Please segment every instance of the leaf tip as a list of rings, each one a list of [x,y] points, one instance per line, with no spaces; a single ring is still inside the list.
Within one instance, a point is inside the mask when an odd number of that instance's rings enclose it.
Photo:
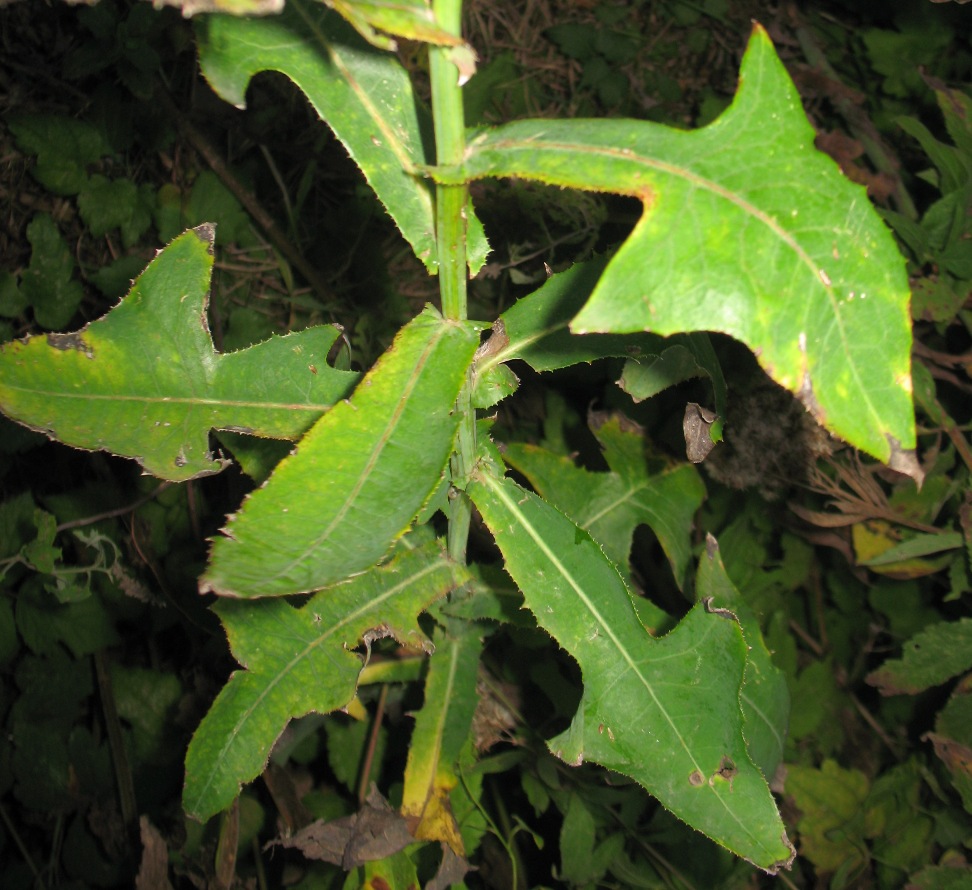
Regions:
[[[924,472],[913,449],[903,449],[900,444],[895,438],[888,434],[886,437],[889,444],[890,454],[886,463],[890,469],[908,476],[914,480],[918,489],[921,489],[924,479]]]
[[[216,224],[207,222],[199,225],[192,229],[197,238],[207,246],[207,251],[212,255],[214,251],[215,232]]]
[[[768,34],[764,26],[756,19],[752,17],[751,22],[752,26],[751,37],[750,39],[760,36],[769,39]]]
[[[770,875],[775,875],[782,869],[790,870],[797,854],[796,849],[784,831],[781,835],[781,842],[785,848],[789,851],[787,857],[779,860],[763,870]]]

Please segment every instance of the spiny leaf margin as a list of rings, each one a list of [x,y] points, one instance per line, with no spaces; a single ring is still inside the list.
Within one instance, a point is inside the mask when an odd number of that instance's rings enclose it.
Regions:
[[[200,582],[200,591],[235,597],[279,596],[314,591],[378,563],[406,530],[441,481],[460,419],[454,406],[479,341],[479,324],[446,320],[431,305],[399,331],[393,343],[363,379],[348,401],[339,403],[306,434],[292,454],[280,462],[267,482],[248,497],[240,511],[231,516],[222,536],[213,541],[209,565]]]
[[[789,865],[794,854],[764,777],[749,757],[743,737],[739,695],[746,658],[745,643],[737,621],[696,606],[670,634],[653,640],[639,620],[617,569],[590,535],[538,497],[482,465],[467,490],[503,553],[506,568],[523,593],[526,605],[549,633],[578,661],[583,677],[584,693],[570,729],[548,742],[552,751],[570,764],[590,760],[635,779],[680,819],[771,874]]]
[[[910,367],[911,334],[908,283],[904,261],[891,234],[868,201],[864,189],[845,179],[833,161],[813,147],[813,134],[796,91],[764,30],[756,25],[743,61],[738,94],[729,109],[711,125],[689,133],[651,123],[625,120],[520,121],[480,133],[469,141],[464,162],[456,168],[434,168],[429,172],[439,182],[461,182],[488,176],[517,176],[562,186],[632,195],[642,200],[645,212],[570,327],[576,333],[720,331],[747,343],[772,378],[799,396],[818,421],[849,442],[919,480],[922,473],[914,458],[915,434]]]
[[[194,734],[187,753],[183,806],[190,816],[203,821],[229,805],[243,784],[255,778],[265,767],[271,748],[290,720],[311,712],[324,714],[346,706],[355,693],[363,661],[352,649],[362,643],[389,636],[408,646],[431,651],[431,646],[415,618],[433,602],[469,579],[465,569],[448,559],[436,542],[413,550],[403,547],[388,563],[320,592],[299,609],[280,598],[249,601],[222,599],[214,607],[225,628],[233,654],[245,669],[234,672]]]
[[[152,260],[120,303],[101,318],[72,333],[38,336],[0,346],[0,406],[7,415],[57,440],[76,447],[105,451],[137,460],[148,472],[171,481],[184,481],[220,471],[227,462],[210,454],[209,435],[212,429],[239,431],[270,438],[296,439],[351,389],[359,375],[334,369],[327,362],[328,353],[341,331],[334,326],[319,326],[268,340],[233,353],[216,353],[208,327],[207,310],[213,261],[214,226],[206,223],[177,237]]]

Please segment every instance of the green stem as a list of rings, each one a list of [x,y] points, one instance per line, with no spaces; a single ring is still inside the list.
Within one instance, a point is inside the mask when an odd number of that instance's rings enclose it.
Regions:
[[[467,318],[466,206],[468,199],[468,185],[436,185],[436,235],[438,247],[440,289],[442,312],[447,319],[462,321]],[[435,125],[436,164],[452,166],[461,162],[465,148],[465,133],[463,99],[457,66],[450,59],[450,48],[430,46],[430,69],[433,117]],[[471,404],[471,379],[468,379],[460,394],[457,404],[460,420],[456,451],[451,462],[452,478],[458,485],[450,502],[448,545],[450,556],[464,563],[471,516],[471,503],[460,489],[472,466],[476,451],[475,413]],[[457,36],[461,36],[461,0],[433,0],[433,11],[439,26]]]
[[[440,266],[439,270],[442,311],[446,318],[464,320],[467,316],[466,287],[466,241],[465,208],[469,189],[465,184],[455,185],[437,185],[436,190],[436,233]],[[463,96],[458,81],[458,69],[450,60],[448,47],[434,47],[430,48],[430,72],[432,92],[432,109],[435,128],[436,164],[453,165],[461,162],[465,147]],[[461,30],[461,0],[434,0],[433,11],[439,26],[459,37]]]

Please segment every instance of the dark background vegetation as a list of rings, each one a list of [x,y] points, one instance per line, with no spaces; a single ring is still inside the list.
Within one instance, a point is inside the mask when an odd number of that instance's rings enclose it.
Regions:
[[[789,887],[970,886],[972,723],[948,729],[955,745],[944,754],[931,743],[945,705],[966,692],[963,680],[916,695],[881,697],[864,678],[923,628],[969,616],[970,454],[972,121],[965,137],[945,126],[935,88],[966,89],[972,79],[971,7],[925,0],[821,2],[475,0],[466,4],[467,35],[480,55],[480,72],[467,89],[468,124],[533,116],[631,116],[689,128],[711,121],[729,103],[752,19],[766,26],[799,89],[822,148],[888,213],[908,258],[915,296],[916,363],[929,370],[918,412],[921,460],[929,477],[922,491],[812,431],[789,397],[765,381],[745,349],[717,340],[733,395],[726,442],[704,466],[709,495],[698,528],[717,533],[730,575],[764,620],[764,634],[789,682],[794,705],[780,803],[801,855],[790,874],[771,880]],[[265,74],[256,79],[243,112],[220,102],[197,74],[191,22],[142,2],[106,0],[91,8],[22,1],[0,9],[0,339],[78,328],[111,308],[158,247],[200,221],[218,223],[210,324],[218,349],[235,350],[277,332],[337,321],[347,333],[338,362],[367,369],[401,324],[437,293],[339,145],[288,80]],[[243,797],[239,858],[227,872],[217,825],[195,826],[180,815],[182,761],[189,736],[234,665],[219,627],[196,588],[211,536],[252,484],[236,469],[180,486],[160,484],[127,461],[72,450],[0,418],[0,881],[4,887],[132,887],[150,848],[169,863],[173,886],[341,887],[343,879],[262,847],[278,833],[278,809],[267,783],[257,782]],[[531,752],[514,773],[488,784],[487,809],[527,869],[524,886],[744,887],[772,882],[675,822],[634,789],[613,789],[596,770],[567,770],[545,754],[542,741],[577,703],[576,674],[539,634],[511,632],[492,641],[489,654],[531,719],[503,730],[508,743]],[[621,241],[639,209],[621,200],[500,180],[474,186],[494,252],[472,287],[470,316],[491,319],[547,274]],[[499,415],[512,438],[531,440],[558,428],[592,466],[598,459],[586,429],[587,411],[623,410],[675,455],[687,387],[635,408],[614,384],[619,368],[606,361],[585,370],[524,377],[520,397]],[[376,752],[371,775],[384,789],[398,777],[408,740],[409,690],[383,700],[380,732],[342,718],[308,726],[288,765],[322,816],[350,812],[362,762]],[[597,816],[589,831],[622,851],[587,883],[564,873],[562,813],[549,800],[551,783],[582,796]],[[961,546],[880,569],[859,564],[914,529],[960,532]],[[646,532],[636,538],[632,562],[648,593],[675,612],[687,609]],[[470,886],[509,887],[507,854],[498,842],[483,844]],[[424,78],[421,46],[398,50],[420,84]],[[55,547],[31,546],[45,522],[56,522]],[[936,864],[950,865],[965,884],[946,883]],[[903,117],[929,128],[924,144]]]

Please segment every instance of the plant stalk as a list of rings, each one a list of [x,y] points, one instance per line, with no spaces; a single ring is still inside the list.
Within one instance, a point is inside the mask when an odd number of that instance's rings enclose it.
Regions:
[[[468,192],[468,185],[440,185],[436,185],[436,236],[438,245],[440,290],[443,314],[448,319],[463,320],[467,319],[466,282],[466,231],[465,208]],[[430,75],[437,165],[457,165],[462,159],[465,147],[465,133],[463,99],[457,66],[449,59],[450,48],[430,46]],[[461,0],[433,0],[433,12],[440,27],[457,36],[461,36]]]
[[[468,185],[436,185],[436,234],[438,250],[441,305],[444,318],[463,322],[467,319],[467,296],[466,207],[468,199]],[[465,148],[464,108],[458,68],[450,58],[451,48],[432,46],[430,50],[430,72],[437,165],[453,165],[461,162]],[[471,503],[461,489],[476,457],[476,420],[471,401],[471,372],[457,400],[460,422],[456,448],[451,461],[451,473],[454,484],[450,501],[448,532],[448,549],[451,557],[464,563],[471,516]],[[433,0],[433,11],[439,26],[457,36],[461,36],[461,0]]]

